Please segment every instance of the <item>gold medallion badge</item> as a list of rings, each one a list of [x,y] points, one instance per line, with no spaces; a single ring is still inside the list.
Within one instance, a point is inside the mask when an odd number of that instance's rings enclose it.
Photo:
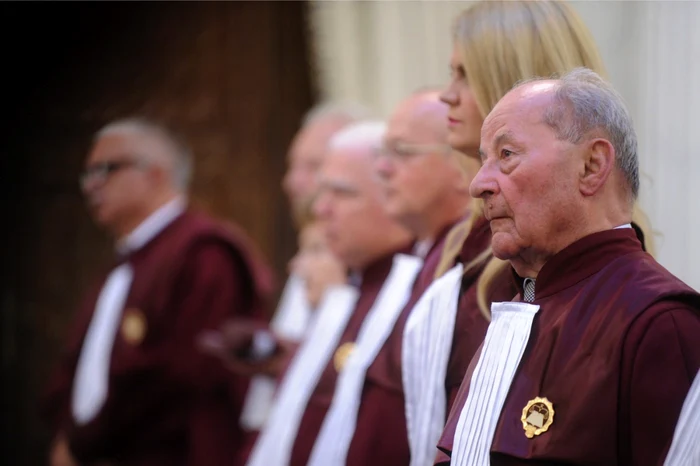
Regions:
[[[537,397],[528,402],[522,412],[521,420],[527,437],[532,438],[546,432],[553,422],[553,418],[555,413],[552,403],[546,398]]]
[[[130,308],[125,310],[121,326],[121,332],[122,336],[127,343],[134,345],[138,345],[144,338],[146,334],[147,326],[146,318],[142,311],[136,308]]]
[[[335,368],[337,372],[341,372],[347,360],[354,350],[355,348],[355,342],[346,342],[339,347],[336,351],[333,358]]]

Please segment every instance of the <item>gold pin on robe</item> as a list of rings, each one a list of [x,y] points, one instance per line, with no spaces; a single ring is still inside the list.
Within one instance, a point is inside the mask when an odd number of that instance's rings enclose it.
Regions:
[[[122,336],[127,343],[134,345],[139,345],[146,335],[147,328],[147,324],[145,316],[142,311],[136,308],[129,308],[124,311],[121,327],[121,332]]]
[[[532,438],[546,432],[553,422],[555,412],[552,403],[546,398],[537,397],[528,402],[523,409],[521,419],[525,433],[528,438]]]
[[[346,342],[339,347],[336,351],[334,355],[334,366],[337,372],[341,372],[347,360],[355,349],[355,342]]]

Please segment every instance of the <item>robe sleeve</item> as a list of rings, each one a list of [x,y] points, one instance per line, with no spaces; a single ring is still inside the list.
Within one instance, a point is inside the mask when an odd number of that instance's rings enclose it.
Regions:
[[[662,465],[669,447],[684,399],[700,366],[700,347],[697,343],[700,336],[700,316],[694,309],[681,307],[678,303],[672,304],[655,304],[666,309],[652,313],[653,319],[641,319],[632,326],[625,343],[625,352],[627,356],[623,369],[623,400],[628,392],[628,402],[620,406],[629,410],[620,417],[622,431],[621,464],[640,466]]]
[[[205,355],[195,347],[195,340],[202,331],[217,329],[225,321],[235,316],[255,317],[251,309],[253,298],[240,263],[236,263],[221,244],[205,244],[200,246],[186,263],[180,280],[184,293],[174,293],[173,315],[177,317],[171,343],[173,354],[169,361],[170,377],[192,396],[192,405],[187,417],[187,429],[189,458],[187,463],[193,465],[230,463],[231,458],[217,457],[216,445],[235,444],[243,439],[226,438],[232,433],[232,423],[236,425],[247,388],[247,379],[232,376],[221,364],[219,360]],[[228,403],[222,403],[223,396],[229,398]]]

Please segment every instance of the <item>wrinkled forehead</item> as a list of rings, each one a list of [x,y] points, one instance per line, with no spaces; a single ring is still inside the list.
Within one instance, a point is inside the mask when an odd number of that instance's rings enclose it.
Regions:
[[[484,121],[481,132],[482,146],[491,143],[492,139],[501,137],[501,133],[519,130],[526,131],[527,127],[542,124],[544,113],[552,104],[554,86],[553,81],[541,81],[516,88],[501,99],[487,116]]]
[[[346,125],[348,121],[337,117],[320,119],[309,124],[300,130],[292,143],[288,156],[290,162],[300,162],[308,160],[320,160],[323,156],[327,149],[328,144],[333,135]]]
[[[449,109],[448,105],[440,101],[438,92],[432,91],[415,95],[399,104],[389,120],[385,137],[385,141],[405,140],[409,141],[435,143],[446,143],[448,135],[447,119]]]
[[[94,161],[110,159],[116,156],[128,157],[140,152],[144,152],[148,150],[152,144],[144,134],[130,130],[115,130],[101,135],[97,137],[92,146],[88,156],[88,160]]]

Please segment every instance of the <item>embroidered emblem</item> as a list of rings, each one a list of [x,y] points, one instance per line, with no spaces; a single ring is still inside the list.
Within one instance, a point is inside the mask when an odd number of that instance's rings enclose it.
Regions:
[[[121,332],[122,336],[127,343],[134,345],[139,345],[146,335],[147,325],[146,318],[142,311],[136,308],[129,308],[125,310],[121,326]]]
[[[553,422],[553,418],[555,413],[552,403],[546,398],[537,397],[527,403],[522,412],[521,420],[527,437],[532,438],[546,432]]]
[[[334,355],[334,366],[337,372],[341,372],[347,360],[355,349],[355,342],[346,342],[339,347],[336,351]]]

